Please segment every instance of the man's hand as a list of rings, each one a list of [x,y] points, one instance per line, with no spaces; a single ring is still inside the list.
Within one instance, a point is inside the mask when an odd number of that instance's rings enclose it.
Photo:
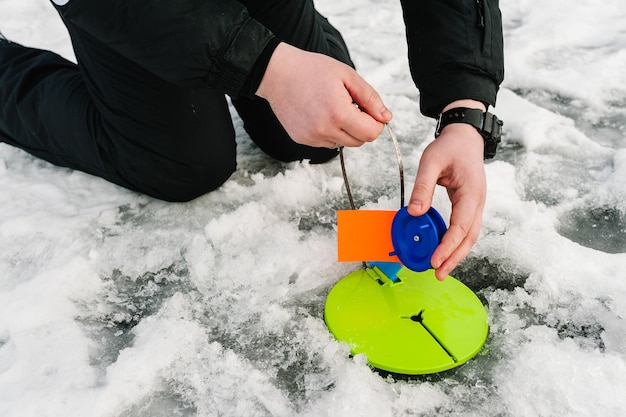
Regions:
[[[349,66],[322,54],[307,52],[281,42],[273,53],[263,78],[256,93],[260,97],[265,98],[289,135],[295,142],[316,147],[333,147],[340,146],[357,147],[376,139],[382,131],[385,123],[392,119],[392,114],[384,105],[378,93]]]
[[[462,123],[455,123],[445,127],[439,137],[429,144],[422,155],[413,191],[408,206],[409,213],[415,216],[423,215],[431,206],[434,189],[437,184],[446,187],[452,206],[450,225],[441,242],[431,257],[431,264],[435,268],[437,278],[442,281],[469,252],[478,237],[482,222],[482,216],[486,195],[486,181],[483,158],[484,146],[483,138],[473,126]],[[482,103],[471,100],[461,100],[450,104],[443,111],[456,107],[472,107],[486,110]]]

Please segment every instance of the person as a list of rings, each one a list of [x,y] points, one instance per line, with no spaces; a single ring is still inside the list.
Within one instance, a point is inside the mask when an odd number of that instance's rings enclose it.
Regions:
[[[6,39],[0,40],[0,140],[52,163],[90,173],[127,188],[167,201],[188,201],[221,186],[237,168],[235,134],[226,96],[230,97],[252,141],[267,154],[281,161],[309,160],[317,164],[336,158],[338,146],[356,147],[375,140],[392,117],[378,93],[357,73],[341,34],[316,9],[312,0],[144,0],[52,0],[71,37],[77,65],[49,51],[30,48]],[[478,108],[481,114],[494,105],[503,74],[502,29],[498,0],[401,0],[408,44],[411,74],[420,92],[420,110],[425,116],[436,117],[452,108]],[[438,278],[443,279],[467,255],[479,235],[486,192],[483,137],[472,125],[452,122],[424,150],[407,210],[413,215],[423,215],[430,207],[436,183],[447,188],[452,205],[450,226],[431,259]]]

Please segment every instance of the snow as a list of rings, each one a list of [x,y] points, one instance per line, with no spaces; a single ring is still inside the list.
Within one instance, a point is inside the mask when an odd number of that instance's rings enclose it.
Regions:
[[[539,4],[528,0],[502,0],[507,72],[495,111],[504,121],[504,147],[487,166],[488,194],[481,237],[466,260],[452,274],[478,293],[489,311],[490,334],[483,352],[460,368],[429,377],[397,378],[369,369],[365,356],[350,357],[347,345],[336,342],[323,323],[323,305],[331,285],[360,265],[336,263],[335,211],[348,207],[338,160],[322,165],[276,163],[252,145],[235,115],[240,168],[222,188],[187,204],[166,203],[125,190],[93,176],[50,165],[12,147],[0,143],[0,417],[59,416],[409,416],[413,415],[514,416],[623,416],[626,412],[626,79],[626,12],[622,1],[556,0]],[[401,8],[396,0],[320,0],[315,4],[343,33],[359,71],[379,91],[394,114],[393,125],[402,149],[408,187],[412,184],[421,151],[432,138],[435,123],[418,115],[418,93],[409,76]],[[394,149],[386,132],[373,144],[344,152],[352,188],[359,208],[397,208],[398,184]],[[0,29],[10,39],[74,58],[66,31],[51,5],[43,0],[0,1]],[[444,190],[438,189],[433,204],[446,218],[451,210]]]

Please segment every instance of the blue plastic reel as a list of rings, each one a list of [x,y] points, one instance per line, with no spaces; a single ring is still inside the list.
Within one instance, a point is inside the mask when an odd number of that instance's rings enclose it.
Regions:
[[[420,272],[425,271],[432,268],[430,259],[434,251],[441,241],[442,238],[447,229],[445,222],[439,213],[432,207],[423,216],[413,216],[408,213],[407,207],[404,207],[395,214],[392,224],[391,232],[394,251],[389,255],[396,255],[404,266],[413,271]]]

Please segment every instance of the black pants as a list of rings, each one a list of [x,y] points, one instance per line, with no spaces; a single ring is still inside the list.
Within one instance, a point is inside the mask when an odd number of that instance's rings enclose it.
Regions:
[[[0,40],[0,141],[13,145],[52,163],[97,175],[119,185],[167,201],[187,201],[219,187],[236,169],[236,148],[235,135],[225,95],[220,91],[205,89],[190,89],[171,84],[136,64],[65,20],[79,66],[51,52],[25,47],[19,44]],[[312,0],[286,0],[260,1],[240,1],[248,6],[250,15],[273,31],[279,39],[303,49],[324,53],[352,65],[347,49],[340,34],[314,9]],[[324,162],[337,155],[335,150],[298,145],[291,140],[278,121],[266,101],[258,98],[233,98],[233,104],[244,122],[244,127],[254,142],[266,153],[282,161],[309,159],[313,162]],[[72,0],[67,7],[79,7],[86,2]],[[178,2],[174,1],[160,3],[174,7]],[[79,13],[89,13],[88,5]],[[63,18],[64,6],[58,10]]]

